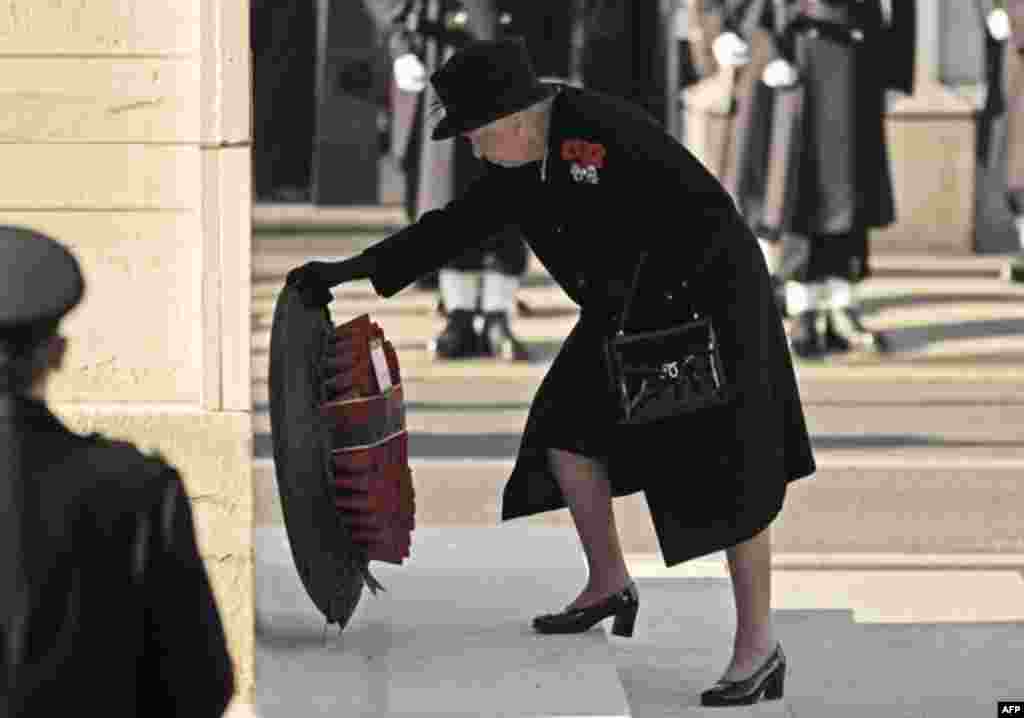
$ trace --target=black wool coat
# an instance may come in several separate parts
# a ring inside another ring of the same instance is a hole
[[[0,716],[60,716],[89,705],[100,707],[99,714],[109,718],[160,717],[215,718],[222,715],[235,691],[234,670],[206,571],[197,549],[190,505],[177,471],[158,459],[147,457],[130,445],[72,433],[38,401],[17,398],[13,414],[5,410],[0,422],[14,422],[25,438],[16,447],[0,446],[0,453],[19,452],[17,516],[22,525],[21,556],[26,586],[13,599],[0,587]],[[24,650],[11,680],[6,661],[9,637],[2,634],[15,616],[21,619]],[[10,545],[0,547],[0,564],[9,560]],[[0,476],[2,482],[16,477]]]
[[[493,167],[461,197],[366,250],[376,260],[372,283],[380,296],[391,296],[503,224],[516,223],[551,276],[581,308],[580,317],[543,380],[531,405],[515,467],[504,489],[501,519],[505,520],[567,506],[548,462],[548,449],[557,448],[598,459],[606,464],[615,497],[644,490],[666,566],[737,544],[761,532],[781,510],[787,483],[814,473],[815,467],[795,376],[763,256],[727,193],[703,166],[647,114],[625,101],[578,88],[561,86],[552,111],[547,160],[513,169]],[[649,252],[629,327],[656,328],[674,321],[686,296],[711,316],[718,332],[723,360],[737,395],[730,404],[641,428],[617,426],[617,402],[607,377],[601,342],[612,331],[641,251]]]

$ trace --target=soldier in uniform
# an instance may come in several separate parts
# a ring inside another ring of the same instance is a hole
[[[403,4],[394,15],[394,31],[390,40],[399,95],[393,125],[396,139],[392,144],[406,175],[406,210],[411,221],[458,196],[481,171],[467,144],[457,140],[428,142],[425,119],[436,102],[432,89],[426,86],[426,74],[435,71],[446,58],[470,40],[521,34],[537,50],[542,73],[564,77],[568,72],[569,42],[569,15],[567,6],[528,4],[483,0],[416,0]],[[487,243],[454,259],[439,271],[440,302],[447,316],[447,324],[430,348],[441,360],[493,355],[512,360],[529,360],[529,351],[511,331],[510,321],[523,275],[527,272],[528,252],[517,227],[505,227],[496,232]]]
[[[810,241],[806,264],[786,287],[786,307],[795,320],[792,347],[797,356],[821,358],[828,352],[843,352],[855,347],[884,351],[887,345],[884,334],[868,331],[861,322],[856,288],[869,274],[868,231],[895,222],[895,208],[884,125],[886,89],[912,92],[915,10],[912,0],[885,4],[880,0],[773,0],[764,3],[761,25],[772,32],[779,57],[767,64],[761,77],[766,85],[782,92],[799,81],[804,92],[799,135],[785,151],[798,157],[793,193],[785,201],[794,203],[784,213],[791,217],[788,227],[769,227],[757,217],[747,217],[763,237],[787,230]],[[773,116],[773,123],[786,119]]]
[[[129,444],[72,433],[49,411],[43,398],[49,374],[61,366],[67,341],[58,333],[59,320],[81,300],[84,284],[76,260],[63,246],[33,230],[0,226],[0,581],[0,715],[21,718],[62,715],[79,710],[83,697],[101,694],[102,715],[123,718],[142,716],[221,717],[234,693],[234,674],[216,604],[196,545],[189,501],[176,470],[158,458],[144,455]]]
[[[467,136],[488,170],[464,195],[342,263],[310,262],[289,272],[287,282],[318,306],[330,302],[329,286],[368,277],[379,295],[388,298],[503,225],[515,222],[557,284],[580,306],[579,318],[533,397],[514,467],[501,496],[502,520],[568,507],[576,526],[590,572],[586,587],[564,611],[535,617],[532,627],[540,633],[579,633],[614,615],[613,633],[631,636],[640,600],[623,558],[612,511],[612,498],[644,490],[667,567],[723,548],[728,552],[738,615],[732,662],[717,685],[701,694],[703,705],[728,706],[782,698],[786,660],[771,623],[769,525],[782,508],[788,484],[813,474],[815,465],[792,363],[762,253],[730,196],[700,163],[643,109],[616,97],[565,84],[538,82],[522,42],[479,42],[456,54],[430,79],[445,107],[431,137]],[[691,319],[697,306],[713,321],[732,402],[642,425],[623,424],[619,392],[610,380],[606,340],[620,329],[657,331]],[[655,231],[635,233],[637,215],[654,219]],[[680,206],[687,210],[685,227],[675,227]]]
[[[765,68],[780,56],[771,29],[764,26],[766,0],[687,0],[694,21],[691,35],[694,39],[695,54],[703,77],[726,73],[732,93],[732,116],[727,151],[721,173],[722,183],[733,197],[742,213],[755,224],[765,199],[767,161],[771,124],[770,92],[762,81]],[[758,237],[777,291],[781,296],[783,284],[807,258],[807,240],[788,232],[784,237]]]
[[[975,0],[986,35],[987,83],[989,89],[982,115],[982,134],[979,146],[982,161],[994,171],[1005,161],[1005,189],[1008,205],[1015,219],[1022,252],[1005,265],[1002,272],[1004,278],[1013,282],[1024,282],[1024,0]]]
[[[659,0],[582,0],[584,38],[581,65],[581,79],[586,88],[626,99],[642,107],[663,125],[666,121],[666,109],[667,53]]]
[[[309,201],[315,128],[316,0],[300,0],[296,2],[278,2],[271,0],[252,0],[250,8],[251,41],[253,64],[253,143],[252,157],[253,193],[257,201]]]

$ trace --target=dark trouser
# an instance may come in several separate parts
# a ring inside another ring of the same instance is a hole
[[[800,280],[806,282],[820,282],[829,277],[839,278],[852,283],[860,282],[870,276],[868,258],[868,228],[856,228],[848,233],[824,235],[820,234],[810,236],[810,252],[806,266],[800,276]]]

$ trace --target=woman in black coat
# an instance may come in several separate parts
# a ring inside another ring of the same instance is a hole
[[[432,137],[465,135],[489,169],[463,196],[349,260],[336,263],[311,262],[290,272],[288,279],[314,303],[330,302],[329,286],[357,278],[370,278],[377,293],[388,298],[464,250],[469,237],[483,238],[505,224],[516,224],[553,278],[581,308],[580,318],[540,386],[529,413],[515,468],[504,490],[502,516],[505,520],[569,506],[590,568],[588,586],[564,612],[535,618],[534,629],[544,633],[577,633],[614,614],[616,633],[630,636],[639,601],[616,536],[611,498],[645,490],[666,566],[726,548],[738,607],[733,660],[720,683],[701,697],[706,705],[725,705],[781,695],[785,663],[770,621],[770,546],[768,526],[781,509],[788,482],[813,474],[815,467],[790,356],[761,251],[727,193],[702,165],[643,111],[619,99],[567,86],[537,82],[521,41],[478,43],[457,54],[431,78],[447,112]],[[648,252],[629,326],[651,328],[671,323],[684,296],[704,309],[716,325],[726,373],[736,393],[729,404],[640,428],[618,424],[618,406],[603,357],[603,339],[612,333],[642,251]],[[686,222],[674,224],[684,206]],[[639,232],[641,224],[659,229]]]

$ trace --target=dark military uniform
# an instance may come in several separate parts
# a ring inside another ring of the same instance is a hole
[[[782,151],[797,156],[795,178],[784,208],[762,205],[765,215],[746,217],[759,233],[769,237],[788,231],[809,239],[810,254],[796,284],[791,286],[801,297],[794,348],[802,356],[820,355],[829,350],[845,350],[856,344],[883,350],[885,337],[867,331],[859,322],[854,286],[869,275],[868,231],[895,222],[895,208],[884,125],[886,89],[912,90],[915,8],[912,0],[894,3],[892,17],[886,20],[880,0],[773,0],[764,3],[761,27],[774,33],[779,53],[797,66],[804,92],[796,145]],[[784,227],[764,220],[769,214],[790,218]],[[773,116],[773,123],[790,122],[789,116]],[[794,106],[778,106],[780,112],[794,112]]]
[[[979,121],[979,160],[993,172],[1002,171],[1005,182],[1004,189],[1009,207],[1016,219],[1020,244],[1024,249],[1024,0],[1007,0],[1005,5],[1010,21],[1010,37],[999,41],[986,31],[986,81],[989,89]],[[1017,282],[1024,281],[1024,251],[1004,268],[1004,277]],[[989,15],[997,6],[996,0],[976,0],[983,26]]]
[[[667,68],[665,36],[659,0],[586,0],[583,4],[584,44],[581,65],[582,82],[586,88],[626,99],[642,107],[662,124],[666,121],[666,90]]]
[[[734,73],[732,79],[734,109],[728,151],[720,173],[723,184],[737,202],[746,217],[756,216],[763,201],[765,186],[765,176],[770,126],[770,114],[764,106],[765,91],[761,78],[764,69],[770,61],[779,57],[772,33],[762,25],[766,0],[689,0],[694,22],[698,25],[696,54],[707,75],[720,71],[711,49],[715,39],[724,32],[734,32],[750,45],[750,62],[739,68],[723,70]]]
[[[79,301],[84,287],[74,258],[52,240],[27,230],[4,227],[0,228],[0,430],[0,627],[0,715],[21,718],[63,715],[95,702],[104,716],[131,718],[143,716],[217,717],[223,714],[234,692],[234,675],[221,622],[202,561],[196,547],[190,505],[176,470],[159,459],[144,456],[129,444],[74,434],[28,393],[37,370],[39,345],[51,337],[61,316]]]
[[[307,200],[311,180],[315,122],[316,0],[298,0],[294,2],[280,2],[276,0],[251,0],[250,19],[253,72],[253,141],[252,158],[253,194],[257,200]]]
[[[391,45],[393,57],[406,52],[416,52],[430,75],[457,49],[473,39],[493,39],[499,36],[522,35],[531,51],[538,74],[566,78],[569,68],[571,18],[568,3],[544,4],[491,0],[414,0],[398,12]],[[437,103],[433,88],[429,87],[416,94],[398,91],[393,122],[394,149],[406,177],[406,210],[411,221],[459,196],[481,172],[481,166],[472,153],[471,145],[460,137],[436,143],[428,139],[431,108]],[[525,275],[528,267],[528,251],[518,230],[499,227],[485,242],[479,243],[444,266],[463,297],[458,298],[463,305],[450,312],[447,326],[435,343],[435,353],[445,359],[497,352],[496,344],[504,343],[511,348],[511,358],[526,358],[526,353],[508,328],[508,306],[486,314],[485,330],[479,335],[472,325],[487,276],[481,280],[477,275],[483,271],[518,279]],[[442,298],[451,310],[456,297],[444,296],[447,284],[442,276]]]
[[[553,102],[546,161],[512,169],[493,167],[460,198],[365,251],[374,267],[370,278],[377,292],[388,298],[502,225],[516,223],[553,278],[581,309],[581,315],[533,398],[514,471],[504,489],[501,516],[506,520],[567,506],[548,461],[548,450],[555,448],[605,461],[615,496],[645,491],[666,566],[741,543],[762,531],[782,509],[787,484],[816,470],[795,376],[764,260],[755,239],[728,194],[704,167],[641,109],[610,96],[564,85]],[[690,299],[709,314],[716,325],[727,376],[736,388],[736,399],[728,405],[642,427],[618,426],[617,396],[609,382],[601,342],[612,333],[641,251],[650,251],[634,308],[632,327],[656,328],[677,320]],[[679,207],[688,209],[685,226],[651,220]],[[656,229],[636,233],[637,217]]]

